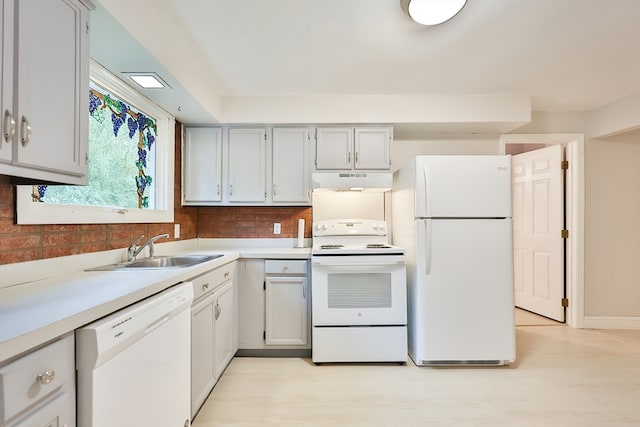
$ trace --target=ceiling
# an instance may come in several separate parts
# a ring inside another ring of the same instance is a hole
[[[148,71],[136,67],[152,67],[176,89],[174,104],[193,110],[191,122],[215,118],[228,97],[324,95],[525,95],[531,98],[531,111],[588,111],[640,91],[640,56],[636,51],[640,37],[640,0],[469,0],[464,9],[450,21],[435,27],[423,27],[413,22],[403,13],[398,0],[101,0],[95,15],[104,14],[103,6],[137,41],[145,52],[147,63],[135,63],[137,55],[124,55],[109,43],[97,48],[92,40],[92,51],[106,67],[116,71]],[[104,25],[91,36],[103,40]]]

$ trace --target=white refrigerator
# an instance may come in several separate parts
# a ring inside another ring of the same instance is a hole
[[[455,365],[503,365],[515,361],[515,339],[511,203],[511,156],[418,156],[394,174],[392,197],[393,244],[405,248],[407,257],[409,353],[416,365],[442,366]]]

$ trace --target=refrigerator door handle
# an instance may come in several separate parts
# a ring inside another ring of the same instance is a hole
[[[422,239],[424,246],[424,251],[423,251],[425,266],[425,275],[429,275],[431,269],[432,247],[432,228],[431,219],[425,219],[421,221],[423,230],[421,230],[424,238]]]

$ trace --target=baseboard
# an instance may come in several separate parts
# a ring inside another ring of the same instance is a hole
[[[584,316],[583,328],[604,329],[640,329],[640,317],[619,317],[597,316]]]

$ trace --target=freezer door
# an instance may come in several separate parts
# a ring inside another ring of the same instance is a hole
[[[410,295],[410,353],[416,364],[427,364],[448,361],[511,361],[515,359],[514,303],[511,231],[511,220],[418,220],[416,226],[418,237],[418,248]]]
[[[416,218],[496,218],[511,217],[511,156],[417,156],[415,165],[416,193]]]

